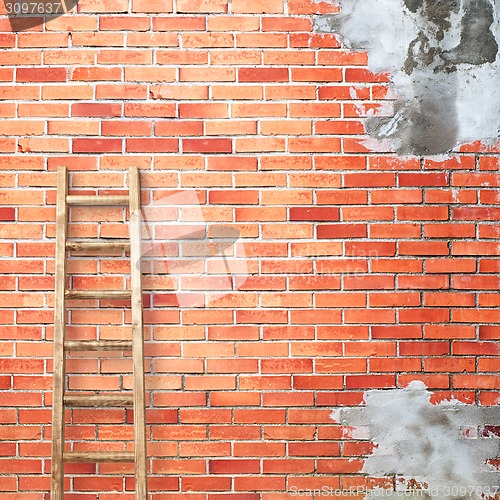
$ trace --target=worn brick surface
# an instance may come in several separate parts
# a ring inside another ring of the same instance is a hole
[[[12,22],[0,12],[0,378],[0,498],[47,500],[49,492],[56,167],[66,165],[72,172],[73,193],[124,193],[128,165],[138,165],[142,172],[144,214],[147,220],[144,264],[150,478],[151,498],[199,500],[286,500],[298,489],[392,487],[392,478],[366,479],[361,472],[363,459],[372,449],[329,419],[331,407],[361,405],[364,390],[406,387],[412,380],[422,380],[440,398],[491,406],[498,402],[500,208],[498,147],[469,144],[445,160],[396,157],[393,151],[372,152],[363,142],[364,118],[380,109],[388,95],[389,75],[369,72],[366,53],[348,51],[334,35],[312,33],[312,16],[338,12],[331,3],[309,0],[132,0],[80,0],[77,11],[23,31],[23,21]],[[127,409],[75,410],[67,414],[67,436],[76,450],[123,449],[130,445],[132,414]],[[131,498],[134,487],[129,465],[69,465],[66,487],[73,498],[81,500]],[[82,391],[131,389],[129,354],[108,353],[102,360],[75,354],[68,359],[68,389]],[[72,301],[68,338],[127,338],[130,315],[124,302]],[[75,288],[121,288],[127,285],[127,255],[72,255],[69,266]],[[74,237],[124,237],[124,211],[73,209],[69,234]]]

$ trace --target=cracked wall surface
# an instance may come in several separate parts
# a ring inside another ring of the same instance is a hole
[[[340,2],[341,13],[318,16],[315,21],[316,31],[340,33],[350,48],[367,50],[369,54],[369,66],[374,71],[390,71],[397,95],[392,116],[371,118],[367,124],[367,133],[380,141],[387,140],[393,149],[401,154],[428,155],[444,154],[457,148],[460,144],[478,140],[488,143],[498,140],[500,123],[499,56],[500,25],[499,20],[500,0],[355,0]]]

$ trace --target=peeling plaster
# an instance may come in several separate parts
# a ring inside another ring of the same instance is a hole
[[[392,149],[401,154],[436,155],[448,153],[464,143],[480,140],[486,143],[497,142],[500,131],[500,0],[340,0],[341,13],[317,16],[315,20],[316,31],[340,34],[347,48],[368,50],[370,69],[375,72],[390,71],[397,96],[394,115],[390,117],[375,117],[367,119],[367,131],[371,138],[383,142],[388,140]]]
[[[432,394],[421,381],[413,381],[407,388],[390,390],[370,390],[365,393],[364,399],[366,406],[335,410],[331,415],[332,419],[341,424],[354,427],[352,437],[372,440],[378,446],[366,460],[362,472],[372,477],[395,476],[404,484],[419,484],[435,498],[452,499],[480,499],[483,492],[487,495],[500,486],[500,472],[486,462],[498,457],[500,452],[500,439],[488,431],[489,426],[500,426],[500,409],[496,407],[482,407],[460,403],[454,400],[434,405],[430,402]],[[383,492],[373,491],[370,498],[383,496]],[[394,496],[394,492],[387,491],[385,496]],[[467,494],[455,494],[460,491]]]

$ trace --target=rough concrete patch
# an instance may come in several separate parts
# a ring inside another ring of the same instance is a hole
[[[377,137],[391,139],[393,148],[400,154],[411,154],[421,156],[434,156],[453,149],[457,143],[458,137],[457,110],[451,101],[456,100],[456,76],[452,75],[448,78],[443,80],[433,75],[419,78],[420,72],[416,72],[413,85],[415,96],[410,100],[396,100],[396,112],[393,117],[388,118],[376,116],[367,120],[366,129],[369,134]]]
[[[373,477],[391,476],[411,478],[425,485],[432,498],[447,499],[480,499],[483,492],[489,494],[500,485],[500,473],[486,462],[498,457],[500,452],[500,440],[493,437],[471,439],[464,435],[463,429],[500,425],[500,409],[461,404],[455,401],[434,405],[430,403],[431,394],[422,382],[414,381],[405,389],[366,391],[364,399],[367,406],[338,410],[332,413],[332,419],[352,427],[370,427],[370,439],[378,446],[366,460],[362,472]],[[377,493],[371,492],[374,499]],[[424,492],[419,492],[420,498]]]
[[[499,52],[500,30],[500,0],[341,0],[341,14],[317,16],[315,23],[316,31],[340,34],[348,48],[368,50],[370,69],[375,72],[391,71],[398,99],[394,119],[369,119],[368,129],[371,139],[390,140],[392,149],[401,154],[426,155],[446,154],[463,143],[478,140],[488,143],[498,140],[500,125],[500,59]]]

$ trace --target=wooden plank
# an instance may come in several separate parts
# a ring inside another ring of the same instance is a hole
[[[89,463],[112,462],[134,462],[134,452],[72,452],[68,451],[64,453],[64,462],[69,463]],[[147,499],[145,496],[143,500]]]
[[[86,252],[84,251],[92,252],[96,251],[101,252],[128,251],[130,248],[130,244],[129,240],[98,240],[94,241],[79,241],[67,242],[66,245],[67,250],[71,251],[80,252]]]
[[[135,500],[142,500],[147,499],[147,467],[146,444],[145,399],[144,364],[143,312],[142,295],[141,250],[141,220],[140,197],[140,184],[139,171],[137,167],[130,167],[129,172],[130,214],[129,228],[131,245],[130,256],[131,260],[132,320],[132,329],[133,347],[132,351],[133,361],[134,385],[134,438],[135,460]]]
[[[65,341],[65,349],[68,351],[117,351],[132,350],[132,341],[126,340],[110,340],[88,341]]]
[[[66,394],[64,398],[64,403],[66,406],[83,407],[90,407],[94,406],[99,407],[108,407],[131,406],[133,403],[133,394],[105,394],[83,395],[70,395]]]
[[[55,275],[54,331],[53,389],[52,408],[52,459],[51,500],[63,500],[64,494],[64,465],[63,460],[64,438],[64,408],[63,404],[65,385],[65,354],[64,349],[66,318],[65,290],[66,286],[66,250],[67,228],[67,206],[68,176],[66,167],[59,167],[57,174],[56,238]]]
[[[88,206],[114,206],[112,205],[121,206],[129,206],[129,196],[125,195],[102,195],[98,196],[84,195],[68,195],[66,199],[67,199],[67,204],[71,205]]]
[[[66,290],[65,295],[67,299],[102,299],[115,300],[122,299],[126,300],[131,298],[132,294],[131,290]]]

